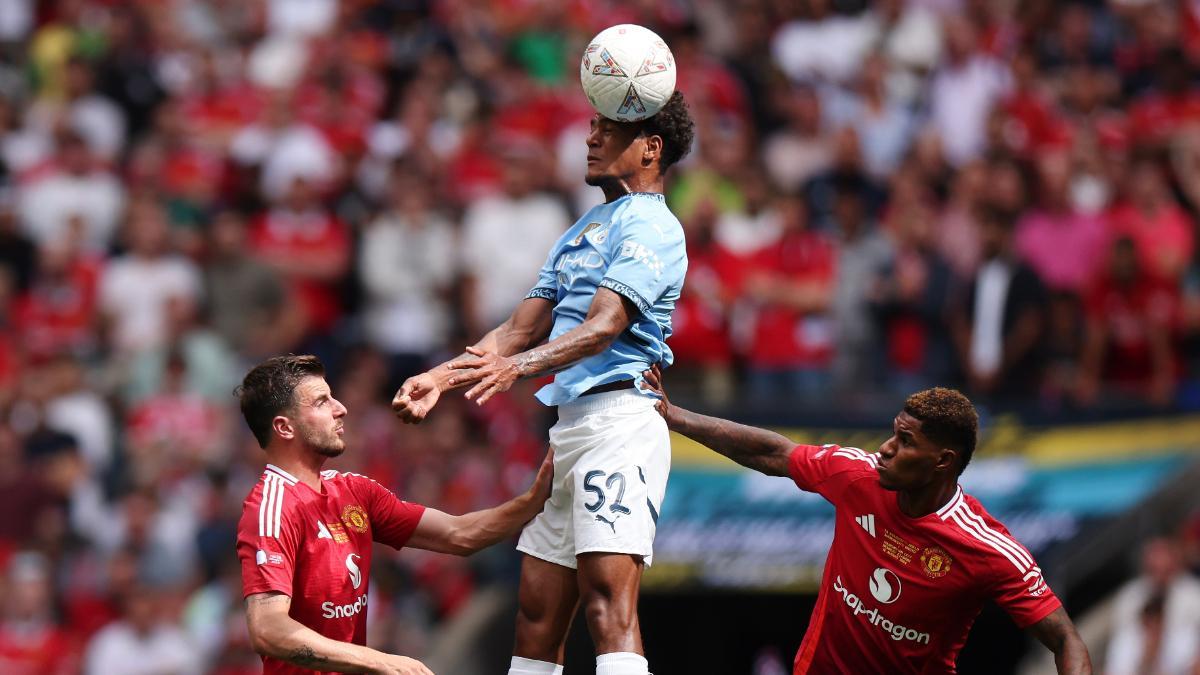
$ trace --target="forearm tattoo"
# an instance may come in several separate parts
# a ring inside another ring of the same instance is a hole
[[[516,361],[518,372],[521,377],[534,377],[557,371],[569,366],[582,359],[595,354],[608,344],[606,337],[596,330],[581,326],[565,334],[558,339],[517,356]]]
[[[671,425],[674,429],[742,465],[769,475],[787,476],[788,457],[794,444],[784,436],[767,430],[740,424],[727,420],[676,409],[675,423]]]
[[[311,647],[306,645],[293,650],[288,656],[286,660],[296,665],[307,666],[325,663],[329,660],[323,656],[316,654]]]

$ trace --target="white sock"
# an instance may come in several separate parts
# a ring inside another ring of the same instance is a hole
[[[648,661],[641,655],[630,652],[618,652],[598,655],[596,659],[596,675],[648,675]]]
[[[524,658],[523,657],[513,656],[511,660],[508,675],[562,675],[563,671],[563,667],[558,664]]]

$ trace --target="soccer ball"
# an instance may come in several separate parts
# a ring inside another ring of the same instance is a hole
[[[616,121],[627,122],[642,120],[656,114],[667,102],[675,91],[676,69],[672,53],[660,37],[645,27],[631,24],[620,24],[606,29],[593,38],[584,52],[580,67],[580,77],[584,92],[594,109],[603,116]]]

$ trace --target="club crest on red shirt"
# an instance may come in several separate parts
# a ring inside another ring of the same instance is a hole
[[[343,511],[342,516],[342,520],[346,527],[355,532],[359,533],[363,533],[367,532],[369,522],[365,511],[360,505],[349,505]]]
[[[943,549],[937,546],[931,546],[924,549],[920,557],[925,574],[931,578],[940,578],[946,575],[950,571],[953,561],[949,554]]]

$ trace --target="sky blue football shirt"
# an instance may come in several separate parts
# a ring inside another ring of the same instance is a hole
[[[558,373],[553,382],[537,392],[537,398],[546,405],[560,405],[571,401],[591,387],[630,378],[640,385],[642,372],[654,364],[670,365],[674,357],[665,342],[671,334],[671,314],[682,288],[687,267],[683,227],[667,207],[662,194],[633,193],[590,209],[560,238],[551,251],[528,298],[543,298],[554,302],[552,340],[583,323],[598,287],[605,287],[629,299],[640,313],[604,352],[585,359]]]

